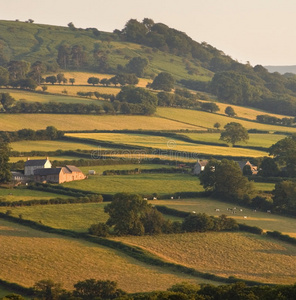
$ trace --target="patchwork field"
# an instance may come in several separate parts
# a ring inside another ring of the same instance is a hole
[[[141,247],[171,262],[178,263],[205,272],[213,273],[224,277],[235,276],[240,278],[259,281],[267,283],[282,284],[294,284],[296,273],[296,262],[295,258],[296,252],[296,247],[289,244],[269,239],[265,237],[246,233],[224,233],[195,233],[167,235],[137,237],[131,236],[127,237],[115,238],[120,241]]]
[[[266,124],[262,124],[255,122],[242,120],[225,116],[226,115],[214,114],[208,112],[200,111],[189,110],[176,108],[168,108],[158,107],[156,115],[165,118],[182,122],[193,125],[200,126],[213,129],[213,125],[218,121],[221,125],[222,129],[227,123],[232,122],[237,122],[244,126],[247,129],[253,129],[255,128],[261,130],[273,131],[296,132],[296,128],[280,126]],[[265,114],[263,113],[257,113],[260,114]]]
[[[38,231],[25,227],[0,220],[0,241],[2,254],[0,258],[0,265],[5,266],[0,272],[0,278],[7,281],[17,283],[28,287],[32,286],[36,282],[43,279],[51,279],[57,282],[62,282],[65,289],[73,289],[73,284],[78,281],[93,278],[99,280],[112,280],[118,282],[119,288],[129,292],[134,292],[158,290],[164,290],[174,284],[184,281],[193,283],[210,282],[181,274],[173,273],[161,268],[153,267],[137,261],[117,251],[87,242],[59,236]]]
[[[120,143],[139,146],[150,147],[157,149],[161,149],[164,154],[169,154],[172,150],[181,152],[188,152],[197,153],[193,157],[197,159],[199,155],[205,154],[220,155],[236,156],[249,157],[255,157],[264,156],[268,153],[261,151],[249,149],[218,146],[204,145],[186,142],[179,140],[173,140],[175,139],[159,136],[137,134],[111,133],[68,133],[67,136],[73,137],[84,138],[88,138],[101,141],[110,141],[116,143]]]
[[[96,129],[101,130],[121,130],[125,129],[132,130],[140,129],[147,130],[179,130],[183,129],[194,130],[199,130],[200,127],[193,125],[184,124],[179,122],[151,116],[126,116],[122,115],[118,116],[110,115],[70,115],[62,114],[58,115],[48,114],[20,114],[16,115],[12,114],[0,114],[0,128],[4,131],[13,131],[28,128],[36,130],[45,128],[48,126],[53,126],[60,130],[68,131],[77,130],[92,130]]]

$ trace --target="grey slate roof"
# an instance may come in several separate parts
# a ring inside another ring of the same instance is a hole
[[[25,162],[25,166],[42,166],[46,163],[47,159],[42,159],[44,160],[28,160]]]
[[[62,168],[41,168],[43,169],[38,169],[34,170],[34,175],[46,176],[47,175],[58,175],[61,171]]]

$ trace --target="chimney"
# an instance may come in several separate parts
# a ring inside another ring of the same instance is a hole
[[[30,157],[27,157],[27,161],[30,160]]]

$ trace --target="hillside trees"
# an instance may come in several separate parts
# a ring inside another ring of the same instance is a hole
[[[219,106],[216,103],[212,102],[202,102],[201,105],[201,109],[205,111],[212,112],[210,113],[216,112],[220,110]]]
[[[235,122],[231,122],[227,124],[224,127],[225,130],[221,133],[220,138],[220,140],[227,141],[225,142],[230,143],[234,146],[236,143],[241,141],[246,142],[249,138],[249,136],[247,130],[239,123]]]
[[[200,176],[200,182],[207,191],[212,191],[214,195],[220,198],[231,199],[242,199],[251,196],[253,189],[251,182],[249,182],[247,178],[243,176],[242,172],[238,164],[234,161],[223,159],[222,161],[218,161],[213,159],[208,162],[204,170]]]
[[[8,84],[9,80],[9,74],[8,70],[0,66],[0,86],[6,86]]]
[[[128,73],[132,73],[136,74],[137,77],[143,77],[145,68],[146,68],[148,64],[148,60],[145,58],[137,57],[133,57],[128,63],[125,67],[125,68]]]
[[[172,75],[166,72],[160,72],[155,78],[151,84],[150,87],[155,90],[171,91],[174,88],[175,80]]]
[[[280,210],[291,211],[296,211],[296,183],[293,181],[284,181],[277,183],[273,192],[273,203],[276,209]]]
[[[6,141],[2,140],[2,142],[0,139],[0,183],[4,183],[8,182],[11,178],[11,176],[9,162],[10,149],[9,145]]]

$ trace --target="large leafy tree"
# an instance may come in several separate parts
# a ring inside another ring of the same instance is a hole
[[[9,164],[9,159],[10,149],[9,145],[4,139],[0,140],[0,182],[8,182],[11,178],[11,176]]]
[[[293,181],[283,181],[276,184],[275,187],[273,199],[273,203],[276,208],[281,210],[282,209],[295,210],[296,208],[296,183]]]
[[[134,73],[137,75],[135,76],[141,77],[144,75],[144,71],[148,64],[148,60],[145,58],[137,57],[133,57],[128,63],[125,68],[128,73]]]
[[[212,191],[215,196],[229,199],[234,198],[242,199],[246,196],[251,195],[253,191],[252,183],[245,177],[243,175],[241,170],[239,166],[235,161],[223,159],[222,161],[212,159],[206,166],[204,171],[200,174],[200,182],[206,190]]]
[[[175,80],[171,74],[166,72],[160,72],[155,78],[151,84],[150,87],[155,90],[159,90],[170,91],[174,88]]]
[[[9,80],[9,74],[8,70],[0,66],[0,86],[6,86],[8,84]]]
[[[233,145],[237,144],[236,143],[241,141],[246,142],[249,138],[248,131],[239,123],[235,122],[231,122],[227,124],[224,127],[225,130],[221,133],[220,138],[220,140],[227,141],[225,142],[230,143]]]

